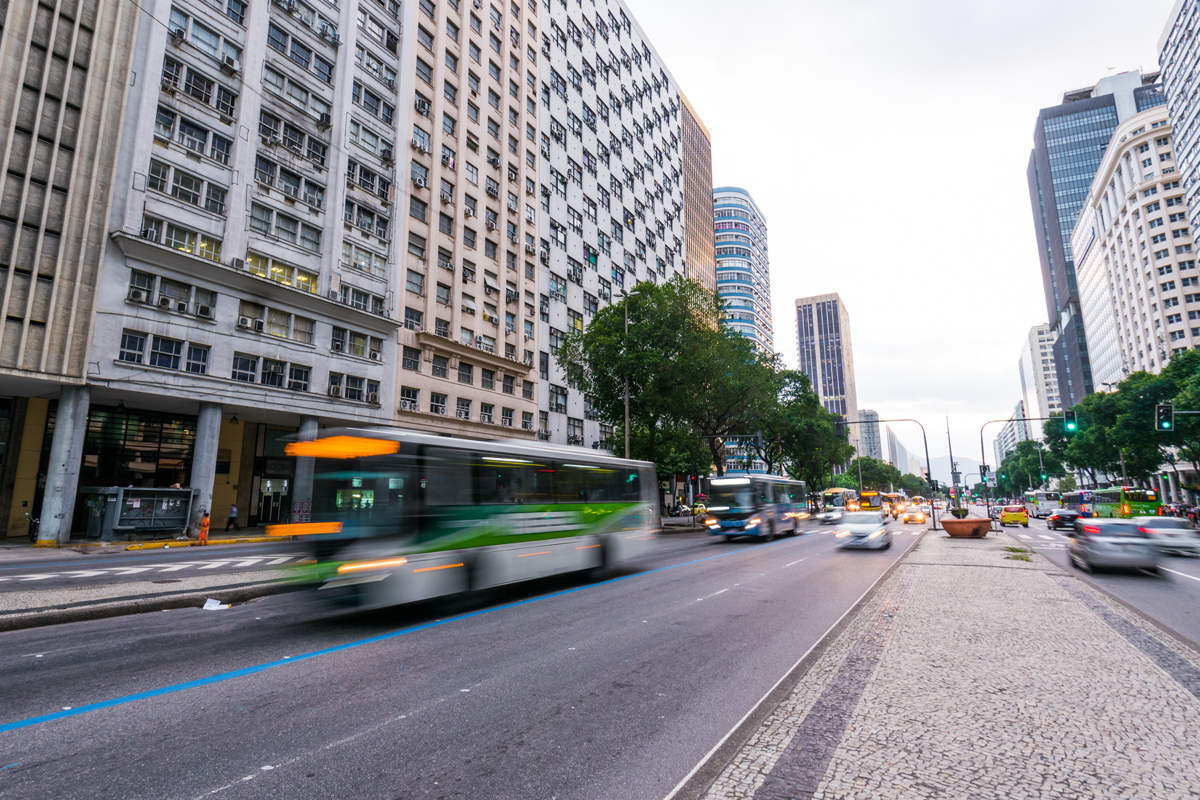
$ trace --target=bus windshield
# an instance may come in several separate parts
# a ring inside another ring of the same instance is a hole
[[[712,512],[723,511],[735,511],[739,509],[751,509],[755,506],[757,498],[753,487],[748,482],[733,484],[711,484],[707,509]]]

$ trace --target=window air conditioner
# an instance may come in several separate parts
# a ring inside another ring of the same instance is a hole
[[[256,332],[263,332],[264,328],[264,321],[260,319],[255,319],[257,320],[253,320],[253,327]]]
[[[453,196],[448,192],[442,191],[440,195],[441,199],[444,204],[449,204],[453,202]]]
[[[158,303],[159,308],[170,308],[173,302],[173,299],[169,297],[164,296],[159,298]]]
[[[393,152],[391,148],[386,147],[381,149],[381,160],[386,163],[389,164],[393,163]]]
[[[332,350],[335,352],[342,352],[344,348],[344,342],[340,340],[332,340]]]
[[[400,400],[400,410],[405,411],[417,411],[418,409],[417,402],[405,399]]]
[[[326,129],[331,127],[332,118],[330,113],[326,112],[322,113],[318,123],[319,127]]]
[[[443,154],[441,158],[442,164],[448,166],[451,164],[452,158],[447,154]]]
[[[243,328],[250,328],[252,324],[251,318],[243,316],[239,316],[238,321],[238,327]]]
[[[328,390],[328,396],[335,398],[341,398],[341,386],[330,386]]]
[[[224,72],[231,75],[237,74],[240,70],[240,63],[232,56],[225,56],[221,67]]]
[[[481,335],[477,335],[475,338],[476,343],[480,343],[480,344],[484,342],[484,337]]]
[[[496,230],[496,223],[490,220],[486,222],[486,226],[487,230],[492,231]]]
[[[209,319],[213,318],[213,312],[211,306],[205,305],[198,305],[196,312],[198,316]]]
[[[464,209],[464,216],[469,218],[475,215],[474,209],[468,207]]]
[[[141,289],[130,287],[127,297],[129,301],[141,303],[146,302],[147,298],[147,295],[145,291]]]
[[[185,301],[176,301],[176,311],[180,313],[188,313],[188,303]]]
[[[470,416],[469,411],[462,410],[458,410],[456,413],[457,418],[469,420]]]
[[[369,355],[371,360],[376,361],[381,361],[381,351],[371,351]]]
[[[368,392],[366,395],[366,403],[377,404],[379,403],[379,394],[376,392]]]
[[[426,180],[421,177],[414,177],[413,179],[414,185],[418,188],[426,188]]]

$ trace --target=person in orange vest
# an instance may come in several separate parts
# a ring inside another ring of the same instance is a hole
[[[202,510],[202,519],[200,525],[198,546],[206,546],[208,543],[208,536],[210,523],[210,519],[207,510]]]

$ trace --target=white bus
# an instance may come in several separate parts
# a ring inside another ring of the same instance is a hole
[[[1048,517],[1053,511],[1061,507],[1061,493],[1039,490],[1034,491],[1026,491],[1023,496],[1025,505],[1030,516],[1038,518]]]

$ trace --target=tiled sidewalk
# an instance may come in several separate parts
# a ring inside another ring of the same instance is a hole
[[[1200,790],[1200,655],[1035,554],[1030,562],[1010,560],[1004,546],[1023,546],[1003,532],[981,540],[954,540],[930,531],[754,734],[703,797],[793,800],[848,798],[1195,798]]]

